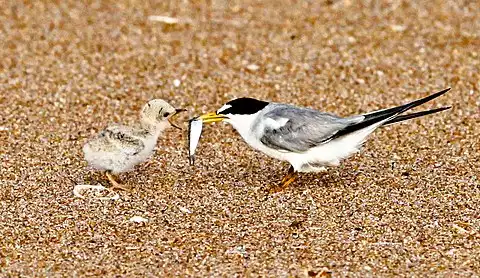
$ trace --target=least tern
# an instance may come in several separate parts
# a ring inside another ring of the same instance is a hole
[[[107,177],[113,186],[112,189],[115,188],[126,190],[128,189],[116,181],[112,175],[118,174],[130,170],[136,165],[145,161],[151,156],[156,145],[158,138],[165,129],[171,126],[181,129],[171,121],[172,117],[178,113],[187,110],[183,109],[176,109],[164,100],[158,99],[154,99],[145,104],[140,114],[140,122],[134,126],[114,125],[109,126],[98,134],[95,138],[84,145],[83,150],[86,161],[95,168],[106,172]]]
[[[329,166],[337,166],[344,159],[359,151],[369,134],[379,127],[439,112],[451,107],[443,107],[404,115],[400,114],[440,96],[450,90],[450,88],[421,99],[396,107],[376,111],[365,114],[347,117],[343,118],[330,113],[322,112],[309,108],[299,107],[288,104],[269,102],[251,98],[238,98],[228,102],[215,112],[209,113],[198,117],[205,123],[224,121],[232,125],[246,142],[247,144],[273,158],[289,162],[291,166],[279,186],[272,187],[270,191],[276,192],[285,188],[296,179],[297,172],[318,172],[323,171]]]

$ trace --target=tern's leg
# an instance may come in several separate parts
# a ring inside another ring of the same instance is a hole
[[[130,188],[126,187],[126,186],[119,183],[115,180],[112,174],[108,171],[107,170],[106,175],[108,179],[112,185],[113,186],[109,189],[118,189],[126,191],[130,191]]]
[[[294,169],[293,166],[290,166],[287,173],[282,180],[279,185],[271,187],[269,190],[270,193],[274,193],[282,191],[288,187],[296,178],[297,177],[297,173]]]
[[[280,184],[282,185],[286,182],[294,175],[295,175],[295,171],[293,167],[294,166],[290,166],[290,168],[289,168],[287,173],[283,178]]]

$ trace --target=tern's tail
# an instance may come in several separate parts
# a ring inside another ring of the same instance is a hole
[[[362,123],[370,122],[368,123],[375,123],[383,120],[388,118],[395,117],[391,120],[388,121],[384,124],[388,124],[405,120],[434,113],[439,112],[445,110],[449,108],[446,107],[420,112],[407,115],[394,117],[396,115],[399,115],[413,108],[425,103],[438,97],[444,94],[450,90],[450,88],[446,89],[426,97],[403,105],[391,108],[364,114],[365,118]]]
[[[429,110],[421,111],[422,112],[413,113],[405,115],[401,115],[394,118],[393,119],[386,122],[382,125],[387,125],[415,118],[431,114],[443,111],[451,108],[451,106],[446,106],[448,107],[443,107]]]
[[[361,115],[365,117],[362,122],[358,122],[348,126],[342,130],[336,133],[331,139],[335,138],[372,126],[386,125],[434,113],[442,111],[451,108],[449,107],[445,107],[419,112],[406,115],[400,115],[406,111],[425,103],[438,97],[444,94],[450,90],[450,88],[446,89],[426,97],[403,105],[387,109],[372,112]]]

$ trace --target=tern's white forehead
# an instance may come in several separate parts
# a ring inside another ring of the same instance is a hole
[[[216,113],[219,114],[220,114],[224,111],[232,107],[232,105],[228,104],[223,105],[220,109],[218,109]]]

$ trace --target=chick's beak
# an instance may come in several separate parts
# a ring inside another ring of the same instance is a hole
[[[229,118],[224,115],[215,113],[216,112],[210,112],[212,113],[208,113],[201,116],[198,118],[200,119],[205,123],[209,123],[222,121]]]
[[[181,112],[185,112],[188,110],[184,109],[175,109],[175,111],[172,116],[168,119],[168,121],[173,127],[181,130],[181,128],[172,122],[173,117],[179,113]]]
[[[175,109],[175,114],[177,114],[181,112],[185,112],[188,110],[184,109]]]

